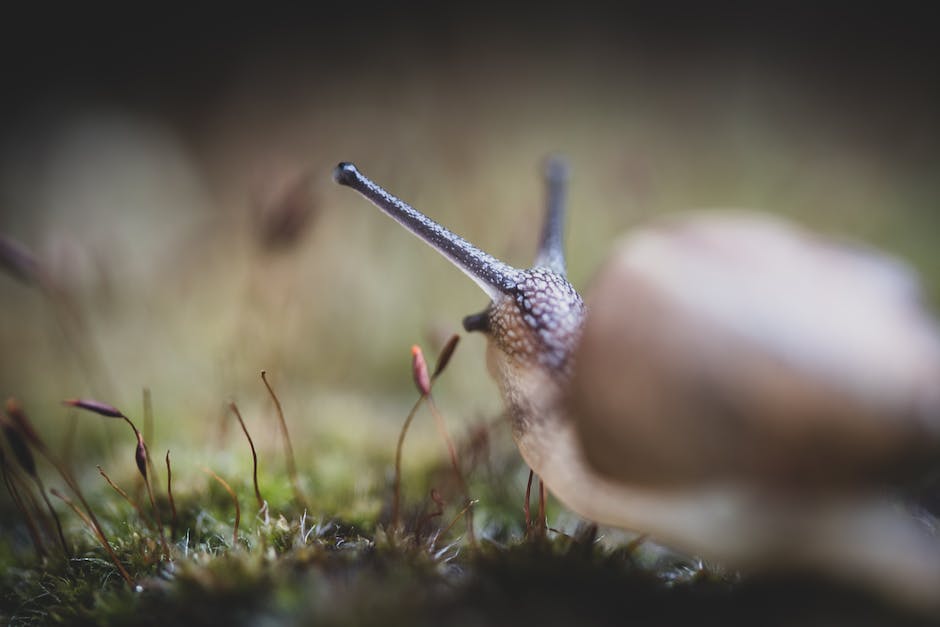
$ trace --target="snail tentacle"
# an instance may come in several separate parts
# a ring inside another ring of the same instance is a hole
[[[478,248],[393,195],[365,176],[351,163],[343,162],[336,166],[332,175],[335,181],[360,193],[385,213],[448,259],[475,282],[494,300],[504,295],[510,294],[522,275],[522,271],[506,264]]]
[[[545,216],[541,234],[539,246],[534,265],[548,268],[562,277],[566,276],[566,266],[563,237],[564,231],[565,201],[568,177],[568,166],[566,161],[558,156],[552,156],[546,160],[543,173],[546,192],[546,199]]]

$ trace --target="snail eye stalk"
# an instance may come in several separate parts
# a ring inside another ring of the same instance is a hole
[[[534,265],[548,268],[562,277],[566,276],[566,267],[563,236],[564,232],[565,202],[569,169],[565,160],[557,156],[551,156],[545,163],[543,174],[545,184],[546,202],[545,216],[540,238],[540,242]]]
[[[448,259],[475,282],[493,299],[509,294],[522,275],[521,271],[500,261],[439,224],[388,192],[359,172],[355,165],[343,162],[336,166],[332,175],[336,182],[357,191],[381,210]]]

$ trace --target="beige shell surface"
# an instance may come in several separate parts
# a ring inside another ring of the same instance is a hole
[[[568,403],[587,459],[603,476],[637,485],[679,485],[723,481],[790,486],[800,490],[866,482],[903,473],[937,451],[940,440],[940,341],[934,320],[921,306],[916,276],[896,259],[868,250],[827,241],[780,220],[755,214],[708,214],[668,222],[629,234],[615,249],[589,289],[587,320],[577,354]]]

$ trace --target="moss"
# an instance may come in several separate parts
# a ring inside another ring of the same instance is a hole
[[[411,497],[405,529],[394,534],[383,527],[383,509],[373,509],[372,519],[344,519],[342,510],[323,511],[314,504],[314,514],[293,503],[287,480],[265,483],[268,511],[255,514],[253,488],[244,480],[236,489],[245,512],[237,545],[232,547],[233,515],[230,497],[208,479],[193,483],[177,495],[178,532],[171,540],[171,560],[161,559],[161,545],[156,533],[110,490],[101,488],[89,495],[120,559],[137,583],[131,590],[87,530],[69,520],[68,540],[75,545],[73,559],[31,557],[19,522],[6,516],[0,550],[0,615],[11,625],[316,625],[470,625],[667,624],[720,621],[729,624],[751,624],[773,616],[777,624],[921,624],[919,617],[903,615],[864,596],[803,575],[773,580],[740,580],[692,562],[672,559],[648,567],[642,543],[607,549],[587,526],[570,535],[550,532],[546,538],[524,538],[517,510],[500,501],[498,488],[471,483],[482,497],[477,514],[477,543],[469,543],[461,519],[444,537],[436,537],[459,510],[451,503],[443,515],[428,519],[429,506]],[[511,464],[501,469],[504,481],[519,470]],[[376,494],[361,495],[368,503],[382,500],[383,488]],[[427,479],[438,476],[434,466],[423,471]],[[351,503],[348,511],[370,510]]]

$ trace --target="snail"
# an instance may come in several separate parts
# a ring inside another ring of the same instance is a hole
[[[669,546],[740,568],[809,567],[872,585],[877,590],[908,602],[936,605],[940,579],[940,543],[888,495],[891,483],[913,477],[936,460],[940,435],[940,332],[921,304],[916,277],[901,262],[881,253],[823,239],[779,219],[759,214],[721,213],[668,219],[630,232],[616,247],[592,283],[586,303],[566,278],[563,234],[566,164],[556,157],[546,165],[547,207],[535,263],[529,270],[512,267],[487,254],[384,190],[349,163],[338,164],[334,181],[353,189],[451,261],[492,299],[486,310],[463,319],[465,331],[486,334],[488,365],[508,409],[513,437],[522,457],[563,505],[590,521],[648,534]]]

